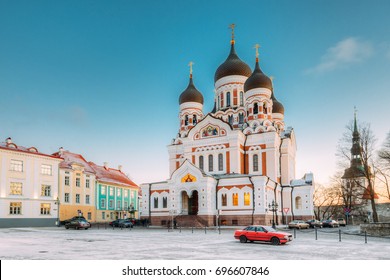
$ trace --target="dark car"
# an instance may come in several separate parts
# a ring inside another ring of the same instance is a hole
[[[75,228],[77,230],[81,228],[84,228],[86,230],[91,227],[91,225],[87,220],[83,219],[76,219],[72,221],[65,224],[65,228],[67,229],[71,228]]]
[[[306,223],[309,224],[310,227],[313,228],[317,227],[321,228],[323,227],[323,223],[322,222],[318,220],[313,219],[311,220],[307,220]]]
[[[291,233],[281,232],[277,231],[271,227],[267,226],[257,225],[252,225],[247,227],[242,230],[236,230],[234,234],[234,238],[239,240],[242,243],[257,241],[269,242],[274,245],[285,244],[293,239]]]
[[[109,222],[109,225],[113,227],[119,227],[120,222],[124,221],[124,219],[116,219],[116,220]]]
[[[325,220],[322,220],[323,226],[324,227],[330,227],[334,228],[335,227],[339,227],[339,223],[335,220],[329,219]]]
[[[75,216],[71,218],[66,220],[60,221],[60,225],[64,225],[73,221],[78,220],[83,220],[87,221],[86,220],[84,216]]]
[[[118,223],[118,227],[133,228],[134,222],[134,220],[132,219],[122,219],[124,220],[120,220]]]

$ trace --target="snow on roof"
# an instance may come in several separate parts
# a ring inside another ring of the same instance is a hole
[[[33,147],[29,147],[29,148],[17,145],[16,144],[12,142],[11,138],[7,138],[6,141],[7,142],[0,142],[0,149],[9,150],[31,154],[36,154],[36,155],[60,159],[58,156],[46,154],[39,152],[37,148]]]
[[[60,168],[67,168],[71,169],[73,164],[77,164],[83,166],[85,172],[94,173],[96,173],[95,172],[84,158],[82,155],[74,153],[67,151],[62,151],[54,154],[52,155],[56,155],[59,156],[63,159],[65,159],[59,164]]]
[[[294,187],[295,186],[313,185],[314,177],[313,178],[313,173],[306,173],[302,179],[295,179],[291,180],[290,185]]]
[[[107,183],[111,183],[123,185],[125,186],[136,187],[140,187],[131,180],[121,171],[120,170],[106,167],[97,165],[93,162],[89,162],[90,167],[95,171],[96,177],[98,180],[103,181]]]

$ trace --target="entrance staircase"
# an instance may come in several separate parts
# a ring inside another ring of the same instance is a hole
[[[177,222],[177,226],[184,227],[189,227],[202,228],[206,226],[206,222],[198,216],[196,215],[180,215],[175,218],[176,222]]]

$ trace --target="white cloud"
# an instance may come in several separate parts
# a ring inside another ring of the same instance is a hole
[[[337,69],[346,67],[352,64],[358,63],[368,58],[372,55],[373,51],[372,44],[368,41],[362,41],[361,39],[353,37],[349,37],[339,42],[334,46],[327,49],[326,53],[322,56],[321,61],[319,64],[307,70],[306,73],[321,73],[331,71]]]

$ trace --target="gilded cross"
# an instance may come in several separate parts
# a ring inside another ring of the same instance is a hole
[[[190,73],[192,76],[193,68],[192,66],[194,65],[194,64],[191,60],[188,65],[190,68]]]
[[[233,23],[229,25],[229,27],[232,31],[232,41],[234,41],[234,28],[237,26]]]
[[[253,47],[256,49],[256,58],[260,57],[259,56],[259,50],[260,46],[261,45],[257,44]]]

